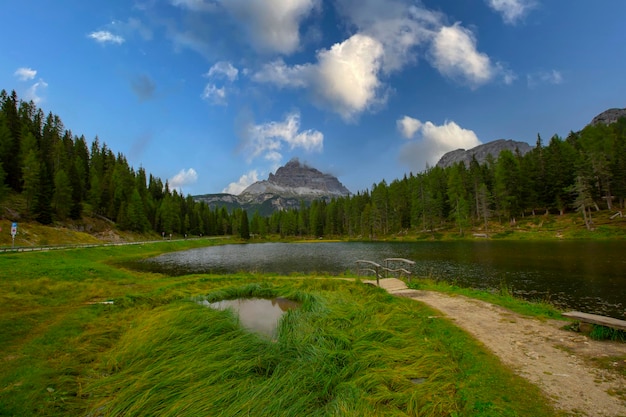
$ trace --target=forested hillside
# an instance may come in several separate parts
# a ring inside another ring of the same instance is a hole
[[[12,220],[35,220],[43,224],[70,219],[79,219],[84,214],[103,216],[113,221],[123,230],[142,232],[152,230],[158,233],[165,233],[217,235],[233,233],[232,224],[240,224],[241,212],[228,213],[225,209],[212,211],[204,204],[194,202],[192,198],[182,196],[175,190],[170,190],[167,182],[146,173],[143,168],[135,169],[129,165],[125,156],[120,153],[115,153],[97,138],[90,143],[82,136],[74,135],[71,130],[65,128],[59,116],[50,113],[46,115],[34,103],[19,100],[15,92],[8,94],[3,90],[0,95],[0,204],[10,193],[21,196],[25,207],[17,213],[13,207]],[[0,216],[7,216],[7,212],[1,211]]]
[[[287,212],[278,212],[271,216],[267,225],[270,231],[287,235],[308,234],[315,235],[384,236],[412,231],[430,231],[455,225],[460,234],[471,228],[487,231],[492,221],[511,223],[524,216],[549,213],[561,215],[569,211],[579,211],[588,229],[592,229],[591,212],[602,209],[623,210],[626,193],[626,117],[615,123],[590,125],[576,133],[572,132],[564,139],[554,135],[546,146],[538,135],[536,146],[523,156],[504,150],[497,159],[487,157],[487,161],[480,164],[474,159],[467,165],[461,162],[447,168],[437,167],[387,183],[383,181],[373,185],[371,190],[329,202],[315,202],[310,206]]]
[[[19,100],[15,92],[9,94],[3,90],[0,95],[0,204],[10,196],[18,196],[23,203],[23,210],[2,210],[0,217],[20,216],[20,220],[35,220],[43,224],[79,218],[86,214],[106,217],[116,223],[119,228],[131,231],[199,235],[240,234],[253,234],[369,236],[383,236],[401,232],[431,230],[454,224],[461,234],[471,228],[487,229],[489,221],[509,222],[524,215],[549,212],[557,214],[577,210],[586,218],[592,209],[623,209],[626,195],[626,118],[609,125],[602,124],[592,125],[563,139],[554,135],[546,145],[538,136],[536,147],[524,156],[507,151],[480,164],[474,160],[467,167],[463,162],[447,168],[436,167],[387,183],[383,181],[351,196],[301,205],[298,209],[277,212],[267,218],[253,212],[250,223],[244,210],[210,209],[206,204],[181,195],[160,179],[129,165],[124,155],[114,152],[96,138],[91,142],[65,128],[59,116],[50,113],[46,115],[34,103]]]

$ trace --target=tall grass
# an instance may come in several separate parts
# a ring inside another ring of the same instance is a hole
[[[0,415],[88,416],[226,416],[243,415],[266,416],[476,416],[555,415],[538,389],[501,366],[500,362],[447,320],[431,318],[435,313],[419,302],[393,297],[381,290],[355,282],[326,278],[277,277],[268,275],[238,274],[225,276],[193,275],[177,277],[135,272],[115,265],[164,250],[164,246],[148,245],[143,247],[107,248],[3,256],[0,272],[0,353]],[[279,296],[302,302],[300,308],[284,314],[275,342],[244,330],[232,312],[212,310],[195,302],[200,298],[212,301],[229,298]],[[115,304],[92,304],[109,299]],[[170,249],[179,249],[184,244],[175,244]]]

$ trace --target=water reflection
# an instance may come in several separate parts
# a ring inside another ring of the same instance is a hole
[[[398,257],[417,261],[412,270],[415,276],[428,277],[464,286],[497,291],[504,285],[512,289],[515,294],[531,300],[546,300],[564,308],[611,316],[623,319],[626,307],[626,241],[588,242],[584,241],[552,242],[480,241],[440,242],[361,242],[273,243],[230,245],[202,248],[162,255],[145,262],[142,267],[173,274],[206,273],[266,272],[287,275],[298,273],[318,273],[339,274],[356,269],[355,260],[364,259],[380,262],[386,258]]]
[[[278,297],[271,299],[248,298],[242,299],[226,300],[210,303],[206,300],[200,302],[201,304],[214,309],[221,310],[231,309],[238,315],[240,323],[244,328],[274,340],[277,335],[277,329],[279,321],[283,314],[288,311],[299,307],[300,303],[284,298]]]

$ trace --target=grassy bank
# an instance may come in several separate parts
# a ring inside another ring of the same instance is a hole
[[[436,313],[418,302],[393,297],[378,289],[355,282],[323,277],[283,277],[240,274],[225,276],[193,275],[174,277],[125,269],[124,262],[200,244],[185,241],[155,244],[0,255],[0,316],[2,364],[0,372],[0,415],[28,416],[105,415],[226,416],[237,415],[402,416],[496,416],[555,415],[537,388],[501,366],[498,360],[449,322],[433,318]],[[283,319],[279,338],[274,342],[241,329],[231,312],[208,309],[194,301],[199,298],[212,299],[283,296],[303,303],[301,309],[290,311]]]

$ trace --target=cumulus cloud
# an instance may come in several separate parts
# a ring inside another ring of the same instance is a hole
[[[443,14],[403,0],[337,0],[337,12],[346,20],[348,27],[356,33],[327,49],[318,50],[315,62],[289,65],[281,58],[266,64],[251,77],[254,81],[273,84],[281,88],[300,88],[308,90],[319,106],[337,113],[346,121],[352,121],[364,111],[374,109],[385,102],[388,89],[385,82],[385,77],[416,62],[420,55],[426,55],[433,66],[443,75],[456,82],[476,88],[499,77],[507,84],[511,84],[517,77],[501,63],[493,63],[487,54],[478,51],[476,39],[471,31],[458,23],[451,26],[444,25],[445,18]]]
[[[423,123],[417,119],[405,116],[397,121],[397,126],[400,131],[407,139],[411,139],[401,148],[400,161],[408,166],[417,172],[424,170],[426,166],[432,166],[436,164],[443,154],[452,150],[473,148],[481,143],[476,134],[471,130],[465,129],[461,127],[453,121],[446,121],[441,125],[436,125],[429,121]],[[408,135],[412,130],[412,135]],[[414,131],[411,129],[417,127]],[[405,129],[408,125],[409,129]]]
[[[300,22],[319,6],[320,0],[274,0],[270,2],[266,0],[230,0],[221,3],[237,20],[243,29],[248,32],[249,39],[256,48],[262,51],[273,52],[284,54],[294,53],[300,46]]]
[[[26,81],[34,79],[37,73],[37,71],[33,69],[25,67],[21,67],[23,68],[18,68],[14,73],[14,74],[18,79],[22,81]]]
[[[489,7],[501,14],[505,23],[510,24],[515,24],[526,16],[530,10],[536,6],[535,0],[486,0]]]
[[[384,100],[376,94],[380,91],[381,83],[378,77],[382,62],[383,46],[375,39],[364,35],[356,34],[345,41],[332,46],[330,50],[324,50],[318,53],[318,64],[315,71],[314,92],[318,99],[325,104],[329,104],[345,119],[350,119],[370,106],[378,100]]]
[[[252,170],[246,174],[242,175],[237,182],[230,183],[227,187],[222,190],[223,193],[233,194],[234,195],[238,195],[249,186],[258,181],[258,174],[256,170]]]
[[[183,169],[178,173],[168,180],[168,183],[171,189],[182,190],[182,187],[188,185],[193,184],[197,181],[198,177],[197,172],[192,168],[186,169],[188,170]]]
[[[431,48],[431,60],[433,65],[441,74],[459,82],[466,84],[474,88],[484,84],[492,79],[495,75],[495,71],[490,59],[486,54],[478,52],[476,45],[476,40],[472,32],[457,23],[452,26],[445,26],[441,28],[434,38]]]
[[[227,96],[226,89],[223,87],[220,88],[213,84],[210,83],[206,85],[202,94],[202,98],[208,101],[213,104],[220,105],[227,105]]]
[[[232,63],[225,61],[220,61],[213,65],[205,75],[206,77],[213,78],[225,78],[231,82],[236,80],[239,72],[238,69],[233,66]]]
[[[202,98],[216,105],[227,105],[227,88],[223,85],[220,87],[212,81],[217,80],[225,80],[225,82],[232,82],[237,79],[239,71],[230,62],[220,61],[213,65],[208,72],[204,74],[204,77],[209,78],[212,82],[207,83],[202,94]]]
[[[300,114],[297,112],[292,112],[286,116],[285,120],[281,122],[274,121],[259,125],[251,124],[246,127],[243,132],[244,150],[247,154],[248,161],[261,157],[269,161],[278,162],[282,157],[282,151],[285,146],[292,150],[298,148],[308,152],[320,152],[323,148],[323,134],[315,130],[310,130],[300,131]]]
[[[402,136],[408,139],[412,138],[415,134],[422,126],[422,122],[417,119],[405,115],[401,119],[397,120],[397,129],[401,132]]]
[[[557,85],[561,84],[565,81],[561,72],[556,70],[551,71],[543,71],[530,74],[527,75],[527,83],[530,88],[534,88],[541,84],[548,84]]]
[[[109,31],[103,30],[99,31],[96,31],[89,34],[88,37],[92,39],[101,44],[105,44],[110,43],[119,45],[125,42],[125,40],[123,37],[114,34]]]
[[[266,64],[257,72],[252,75],[253,80],[260,83],[268,83],[273,84],[281,88],[287,87],[298,88],[305,88],[310,85],[313,79],[315,70],[315,66],[311,64],[288,66],[282,59],[278,59]]]
[[[386,73],[401,69],[406,65],[417,60],[418,55],[415,48],[430,42],[436,31],[442,24],[443,16],[436,12],[414,5],[409,5],[406,1],[390,0],[382,2],[378,0],[337,0],[337,8],[344,18],[360,32],[377,40],[383,45],[384,53],[382,57],[383,62],[382,69]]]
[[[355,34],[343,42],[334,44],[330,49],[325,49],[318,52],[316,63],[292,66],[288,66],[282,61],[276,61],[263,67],[257,74],[253,75],[253,79],[259,82],[269,82],[281,87],[301,87],[308,88],[319,106],[325,108],[330,108],[346,120],[352,120],[360,113],[378,102],[383,102],[385,98],[380,95],[382,84],[378,77],[382,62],[383,47],[376,39],[362,34]]]

